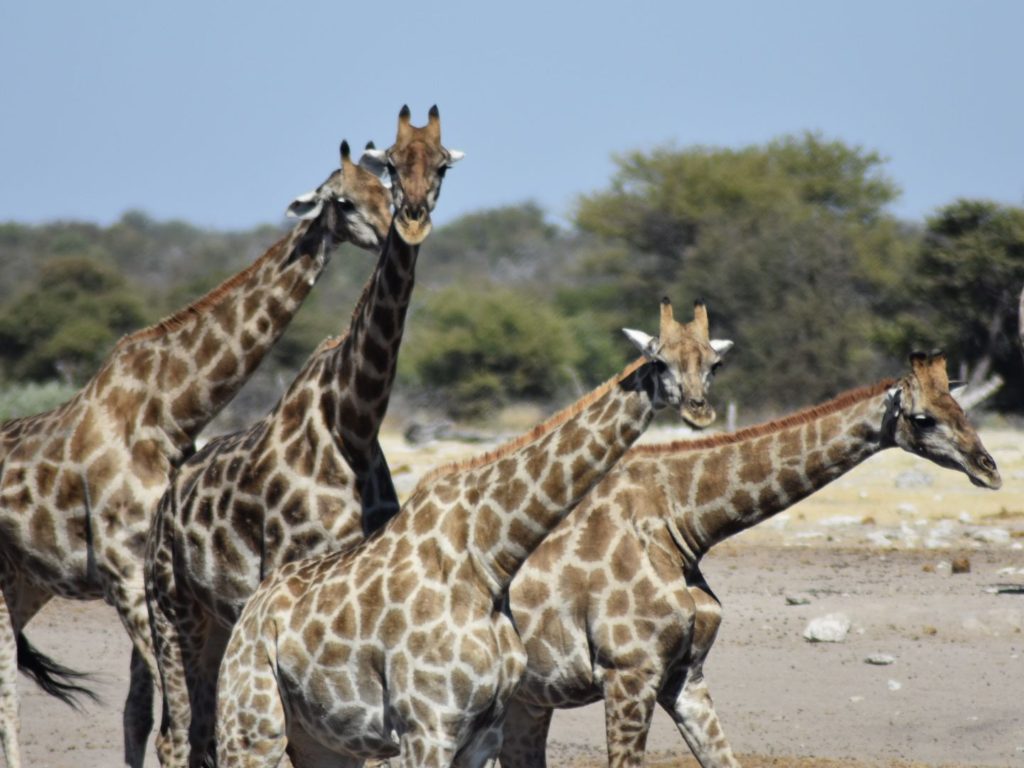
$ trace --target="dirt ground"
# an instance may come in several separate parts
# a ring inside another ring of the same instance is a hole
[[[727,736],[745,766],[825,766],[1024,766],[1024,435],[1005,430],[982,433],[1004,476],[1004,489],[995,493],[974,489],[964,477],[893,450],[882,454],[802,504],[717,548],[706,559],[703,571],[724,606],[724,621],[706,667],[706,676]],[[111,608],[99,604],[53,601],[30,625],[27,634],[40,649],[72,667],[93,672],[102,701],[76,712],[41,694],[25,677],[19,679],[25,765],[82,768],[121,765],[121,706],[127,688],[128,642]],[[556,714],[549,743],[550,765],[595,766],[604,763],[602,708],[596,705]],[[393,436],[385,446],[400,490],[407,492],[422,470],[442,460],[488,447],[437,443],[415,450]],[[695,765],[673,724],[659,711],[650,736],[648,765]],[[809,643],[801,635],[810,620],[831,613],[845,613],[852,625],[841,643]],[[888,666],[865,663],[875,653],[893,657]],[[970,572],[953,574],[953,562],[968,559]]]

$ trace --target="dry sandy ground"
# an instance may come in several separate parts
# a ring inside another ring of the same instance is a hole
[[[725,619],[705,670],[725,731],[746,766],[1024,766],[1024,435],[1003,431],[983,434],[1004,475],[1005,488],[997,494],[974,489],[962,475],[939,469],[897,451],[885,452],[797,508],[719,547],[705,560],[704,573],[724,604]],[[23,748],[28,766],[84,768],[120,765],[120,711],[127,684],[128,643],[110,607],[54,600],[30,625],[28,633],[34,644],[68,665],[94,672],[103,703],[77,713],[40,694],[26,678],[20,678]],[[556,714],[548,752],[551,765],[600,765],[603,761],[603,716],[599,705]],[[423,469],[447,457],[483,448],[439,444],[413,451],[394,437],[388,453],[399,487],[407,490]],[[666,715],[657,713],[649,742],[651,765],[690,765],[688,751]],[[809,619],[836,612],[847,614],[853,626],[844,643],[812,645],[801,637]],[[950,562],[961,555],[970,558],[970,573],[951,574]],[[868,665],[863,659],[879,652],[895,658],[889,666]],[[808,597],[806,605],[787,605],[788,594]]]

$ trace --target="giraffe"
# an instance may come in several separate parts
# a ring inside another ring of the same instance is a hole
[[[634,331],[629,335],[645,354],[614,378],[525,435],[484,456],[427,473],[397,516],[357,548],[293,562],[271,575],[248,602],[234,628],[219,673],[217,731],[219,766],[276,766],[287,750],[295,768],[352,763],[401,754],[402,766],[481,765],[499,746],[503,711],[526,661],[506,607],[506,588],[519,565],[544,536],[616,462],[649,424],[656,410],[670,405],[694,426],[705,427],[715,416],[706,398],[711,372],[732,342],[710,343],[706,309],[698,303],[692,323],[678,323],[665,299],[658,340]]]
[[[503,768],[545,765],[545,741],[553,710],[604,700],[609,766],[642,766],[647,733],[656,702],[668,712],[703,768],[738,766],[722,731],[703,676],[703,664],[721,622],[721,606],[701,575],[699,561],[714,544],[793,505],[884,448],[897,447],[967,474],[973,484],[996,489],[1001,484],[996,466],[949,391],[944,356],[914,354],[908,376],[847,392],[828,402],[766,424],[690,442],[638,446],[530,556],[509,587],[511,609],[527,653],[527,669],[507,715],[501,761]]]
[[[216,438],[182,465],[159,505],[147,553],[147,584],[158,663],[162,677],[166,718],[161,728],[170,746],[161,757],[165,765],[200,764],[213,733],[216,677],[225,642],[246,600],[271,569],[306,555],[352,546],[398,512],[398,501],[378,439],[394,378],[419,247],[430,230],[430,216],[445,170],[463,155],[440,145],[440,115],[435,105],[424,128],[411,127],[407,106],[400,112],[396,145],[385,152],[394,190],[405,190],[378,262],[356,306],[347,335],[322,342],[272,411],[248,430]]]
[[[90,382],[66,403],[49,412],[0,424],[0,622],[0,737],[9,768],[19,767],[16,669],[32,674],[47,690],[67,700],[83,690],[64,669],[34,649],[22,633],[30,618],[55,595],[73,599],[103,599],[114,606],[132,641],[132,678],[125,713],[125,756],[129,765],[141,766],[152,717],[153,658],[142,571],[143,550],[152,514],[174,468],[192,452],[194,438],[242,386],[290,321],[323,270],[332,249],[344,240],[374,251],[382,245],[391,219],[389,191],[374,174],[354,164],[343,142],[341,165],[324,183],[292,204],[289,212],[299,220],[293,230],[247,267],[190,305],[154,325],[121,338]]]

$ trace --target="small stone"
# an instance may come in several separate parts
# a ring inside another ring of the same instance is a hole
[[[799,594],[789,594],[785,596],[785,601],[787,605],[795,606],[800,605],[806,605],[811,603],[811,596],[801,593]]]
[[[864,700],[864,696],[854,695],[849,697],[850,702],[855,703],[856,703],[860,702]]]
[[[922,571],[926,573],[935,573],[935,564],[927,563],[922,566]]]
[[[970,537],[979,542],[990,544],[1004,545],[1009,543],[1011,538],[1009,531],[1005,529],[996,527],[976,528],[969,533]]]
[[[894,679],[887,680],[887,686],[890,691],[897,691],[902,688],[902,684]]]
[[[882,653],[870,654],[865,658],[865,662],[872,665],[884,666],[893,664],[896,660],[894,656]]]
[[[920,470],[913,469],[902,472],[896,476],[894,484],[898,488],[917,488],[930,487],[933,483],[932,475]]]
[[[825,642],[838,643],[844,641],[850,629],[851,621],[844,613],[834,613],[813,619],[809,622],[803,633],[803,637],[810,642]]]
[[[938,630],[935,626],[927,625],[922,628],[922,634],[929,636],[934,636],[938,634]]]
[[[961,557],[954,558],[951,563],[951,572],[954,574],[960,574],[969,573],[971,570],[971,566],[970,559],[966,556],[959,556]]]

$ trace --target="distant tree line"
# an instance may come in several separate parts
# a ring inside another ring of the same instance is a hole
[[[580,199],[568,229],[552,225],[534,203],[472,213],[436,229],[423,248],[399,375],[407,396],[440,406],[458,418],[486,417],[496,405],[522,399],[557,403],[610,376],[633,354],[617,329],[626,326],[655,330],[658,299],[669,295],[682,315],[696,297],[708,302],[714,335],[733,338],[737,348],[715,387],[719,400],[736,399],[746,412],[767,413],[819,401],[843,389],[904,371],[906,354],[914,348],[945,348],[954,373],[979,381],[997,373],[1007,382],[991,404],[1002,411],[1024,411],[1024,377],[1016,330],[1017,297],[1024,282],[1024,208],[977,200],[954,200],[923,222],[900,221],[887,209],[899,194],[878,153],[805,133],[742,149],[664,147],[620,156],[608,186]],[[159,223],[133,211],[109,228],[68,222],[42,226],[0,225],[0,385],[57,379],[69,386],[87,379],[118,337],[184,304],[258,256],[285,230],[273,226],[240,233],[209,232],[178,222]],[[265,367],[265,376],[286,382],[323,335],[343,331],[373,258],[343,247]]]

